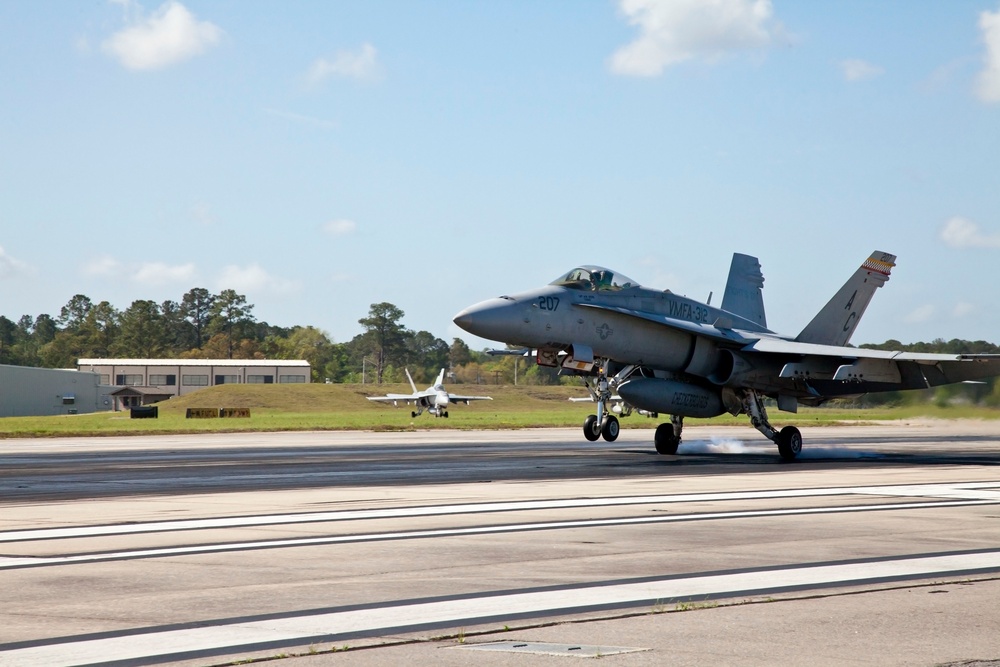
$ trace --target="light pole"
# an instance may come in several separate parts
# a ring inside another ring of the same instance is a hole
[[[369,360],[367,357],[363,357],[362,384],[366,384],[366,365]],[[377,361],[371,359],[371,361],[377,365]]]

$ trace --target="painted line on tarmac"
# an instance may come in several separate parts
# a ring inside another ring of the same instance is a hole
[[[430,506],[231,517],[37,529],[6,531],[0,532],[0,543],[176,531],[263,526],[305,523],[404,518],[466,514],[618,506],[691,502],[710,502],[832,496],[863,495],[943,498],[1000,501],[1000,491],[992,488],[1000,486],[995,481],[957,484],[899,485],[684,494],[646,496],[476,503]]]
[[[143,664],[326,642],[341,643],[349,639],[417,629],[439,628],[595,610],[626,608],[683,601],[765,594],[815,588],[975,574],[1000,571],[1000,551],[981,552],[913,557],[879,561],[838,563],[686,577],[654,579],[614,584],[596,584],[554,590],[500,593],[457,599],[427,601],[253,619],[199,622],[198,627],[134,630],[110,635],[56,638],[0,647],[0,663],[7,667],[49,667],[130,662]]]
[[[888,503],[868,505],[800,508],[683,514],[666,516],[576,520],[505,524],[460,528],[448,528],[271,540],[209,544],[43,557],[0,557],[0,570],[80,564],[84,563],[183,556],[199,554],[370,542],[551,530],[684,522],[707,520],[828,514],[877,511],[922,509],[1000,504],[1000,500],[945,500],[911,503]]]

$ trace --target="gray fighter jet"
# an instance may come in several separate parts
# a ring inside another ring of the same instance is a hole
[[[847,345],[876,289],[887,281],[896,256],[875,251],[796,337],[782,336],[767,328],[762,295],[763,278],[757,258],[735,253],[720,309],[670,292],[642,287],[624,275],[599,266],[580,266],[541,288],[484,301],[463,310],[453,320],[473,335],[536,351],[537,364],[560,367],[562,373],[580,374],[597,401],[597,414],[586,417],[583,430],[587,440],[616,440],[620,425],[611,408],[624,415],[634,409],[671,416],[657,427],[653,441],[660,454],[675,454],[681,438],[684,417],[709,418],[726,413],[747,415],[755,428],[775,443],[782,458],[792,460],[801,452],[802,436],[793,425],[778,430],[769,422],[763,398],[774,398],[780,411],[796,412],[798,405],[817,406],[829,400],[877,392],[924,388],[1000,376],[1000,355],[927,354],[859,349]],[[624,406],[611,404],[619,396]]]
[[[448,392],[443,384],[446,369],[442,368],[433,385],[422,391],[418,390],[408,370],[404,369],[407,378],[413,391],[411,394],[388,394],[384,396],[368,396],[368,400],[376,402],[391,402],[395,407],[401,401],[407,404],[414,404],[417,408],[411,412],[411,417],[415,418],[423,413],[424,409],[436,417],[448,417],[448,405],[462,403],[468,405],[470,401],[483,400],[494,400],[488,396],[477,396],[453,394]]]

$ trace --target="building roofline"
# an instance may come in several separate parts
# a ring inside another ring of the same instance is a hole
[[[82,358],[77,360],[77,367],[88,366],[173,366],[206,367],[214,366],[223,367],[298,367],[307,368],[311,366],[307,360],[271,360],[249,359],[143,359],[121,358]]]

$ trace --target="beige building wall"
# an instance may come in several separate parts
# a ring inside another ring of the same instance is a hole
[[[222,384],[295,384],[311,382],[311,368],[306,360],[243,360],[221,359],[212,360],[144,359],[78,359],[77,370],[98,373],[101,385],[158,387],[173,396],[181,396],[206,387]]]

